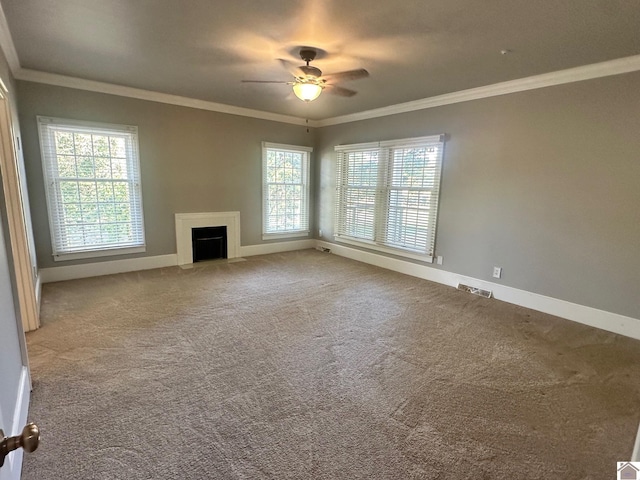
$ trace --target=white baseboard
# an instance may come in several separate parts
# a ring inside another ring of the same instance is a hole
[[[4,431],[6,436],[12,436],[19,435],[27,422],[30,397],[30,382],[28,368],[22,367],[16,401],[16,404],[12,421],[11,431]],[[20,448],[10,453],[5,459],[5,463],[0,472],[0,480],[20,480],[21,474],[23,455],[23,449]]]
[[[41,283],[46,283],[92,277],[112,274],[174,266],[178,264],[177,253],[159,256],[141,257],[130,259],[89,263],[76,265],[44,268],[40,269],[38,277]],[[240,257],[251,256],[312,248],[316,246],[316,241],[312,239],[299,240],[244,246],[240,246]]]
[[[317,246],[329,248],[331,252],[341,256],[413,276],[454,287],[459,283],[493,291],[493,295],[496,299],[528,308],[629,337],[640,340],[640,319],[625,316],[526,291],[461,275],[424,265],[417,264],[364,251],[338,244],[321,241],[316,241]]]
[[[46,283],[99,276],[106,275],[159,268],[177,265],[177,254],[164,255],[145,257],[141,257],[130,259],[91,263],[76,265],[44,268],[39,271],[42,283]]]
[[[638,430],[638,431],[635,442],[630,461],[633,462],[640,462],[640,424]]]
[[[290,251],[307,249],[316,247],[316,240],[312,239],[304,239],[306,240],[287,241],[283,242],[259,244],[258,245],[242,246],[240,248],[240,253],[241,257],[268,254]]]

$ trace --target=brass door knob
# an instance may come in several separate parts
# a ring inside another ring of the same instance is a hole
[[[23,448],[27,452],[32,452],[36,450],[39,444],[40,435],[39,428],[33,423],[29,423],[24,428],[21,435],[12,437],[5,437],[4,432],[0,429],[0,467],[3,466],[6,455],[19,448]]]

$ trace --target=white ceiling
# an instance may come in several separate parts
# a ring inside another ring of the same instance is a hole
[[[41,71],[281,114],[312,119],[334,117],[534,75],[640,54],[640,0],[216,0],[0,0],[22,69]],[[308,105],[294,97],[287,85],[242,84],[241,79],[291,80],[278,58],[302,64],[298,56],[299,46],[312,46],[325,52],[313,63],[327,73],[357,68],[367,68],[371,77],[341,84],[360,93],[350,99],[324,94]]]

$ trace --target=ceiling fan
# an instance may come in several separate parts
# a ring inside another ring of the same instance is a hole
[[[280,84],[291,85],[296,96],[302,100],[308,102],[315,100],[324,90],[332,94],[347,97],[351,97],[358,92],[336,85],[336,83],[368,77],[369,73],[364,69],[358,69],[329,74],[323,76],[321,70],[309,64],[316,58],[317,52],[314,48],[304,47],[300,49],[300,57],[307,64],[297,67],[292,67],[290,63],[284,60],[279,60],[286,67],[295,78],[291,81],[251,80],[242,80],[243,83],[257,83]]]

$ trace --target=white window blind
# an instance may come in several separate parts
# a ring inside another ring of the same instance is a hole
[[[137,127],[99,124],[54,118],[38,117],[41,147],[54,258],[65,259],[144,251],[145,242],[138,151]]]
[[[350,237],[364,239],[373,241],[375,237],[376,217],[376,198],[378,194],[379,158],[379,149],[363,147],[349,151],[338,151],[338,206],[337,210],[339,233]]]
[[[434,136],[336,147],[338,166],[335,236],[337,240],[359,243],[375,248],[408,252],[411,256],[430,257],[434,255],[440,180],[445,135]]]
[[[306,236],[309,232],[309,174],[310,154],[313,148],[263,142],[262,150],[263,164],[263,239],[277,238],[288,236]]]

